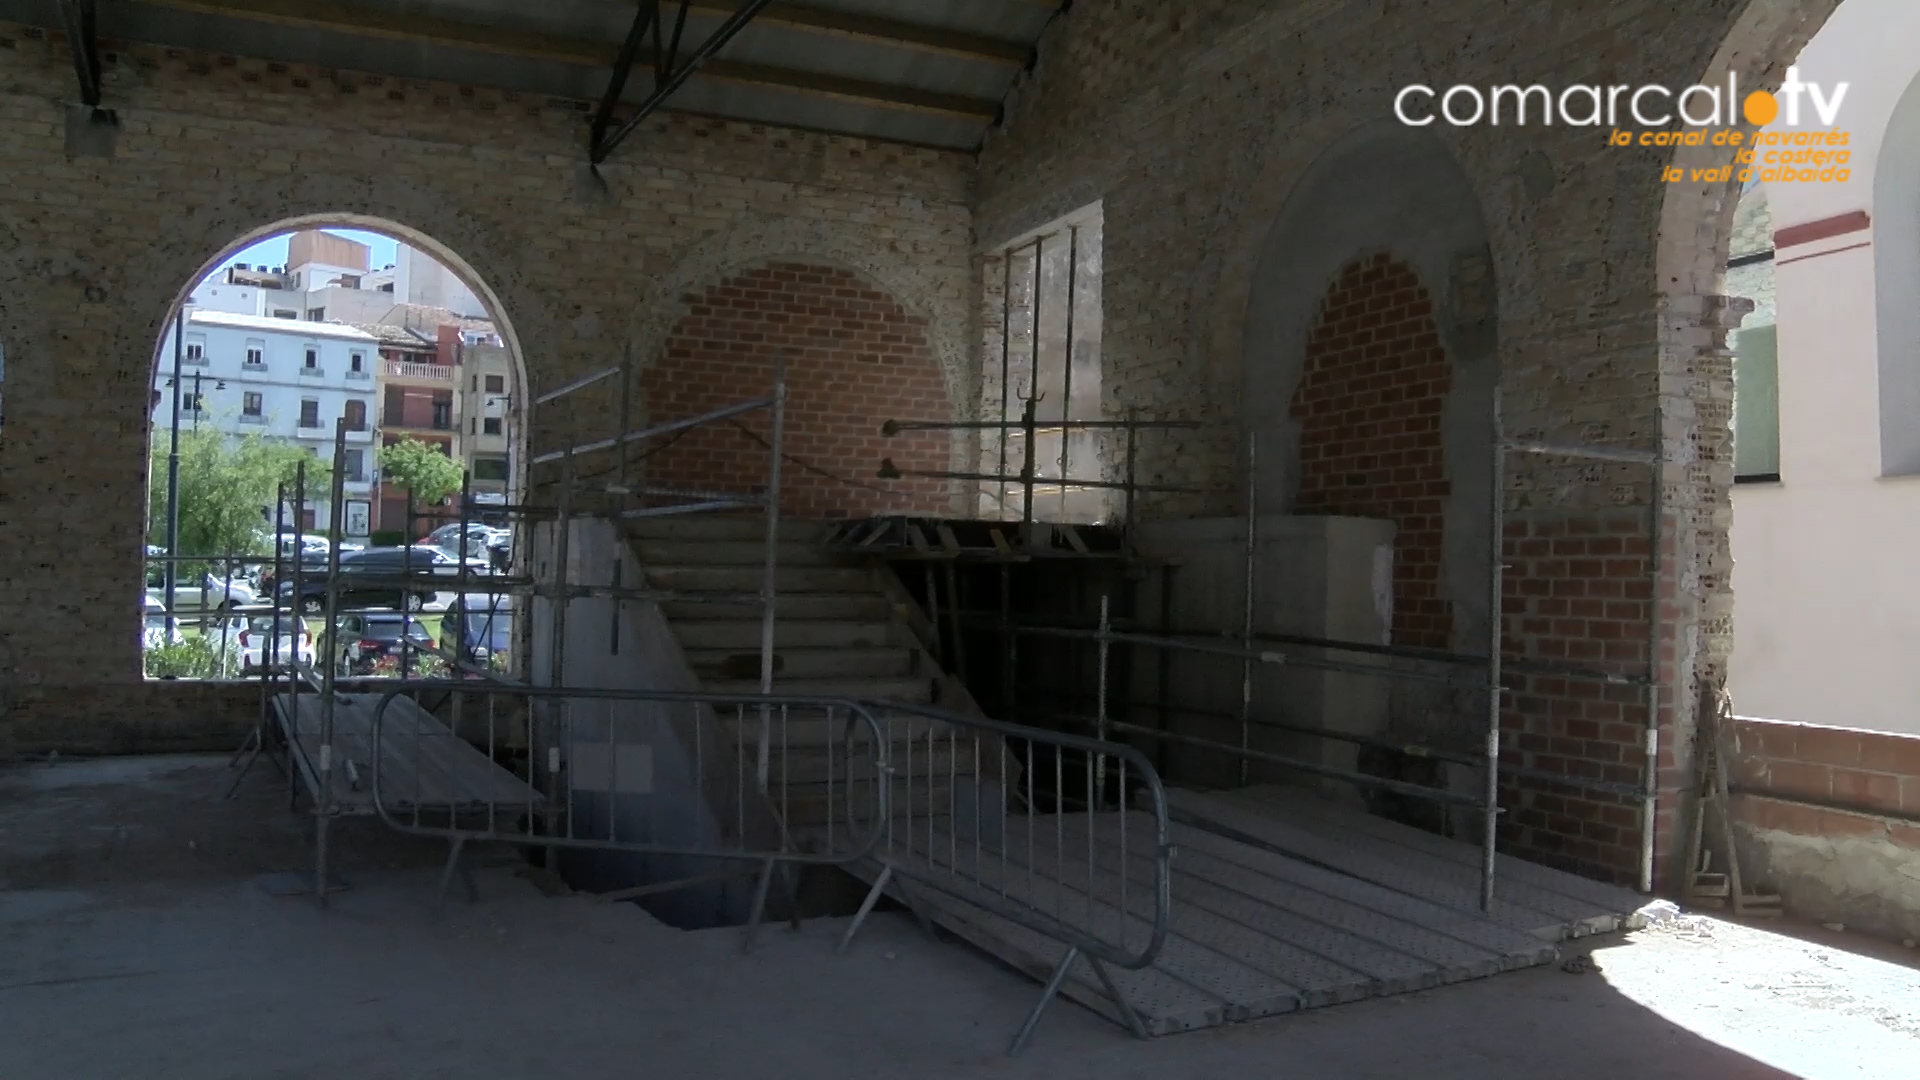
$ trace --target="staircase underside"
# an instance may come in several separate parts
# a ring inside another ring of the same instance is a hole
[[[1490,918],[1477,911],[1479,849],[1280,788],[1255,788],[1226,793],[1170,792],[1175,818],[1170,933],[1158,958],[1143,970],[1108,969],[1150,1035],[1162,1035],[1440,986],[1551,962],[1560,940],[1629,926],[1643,899],[1630,892],[1510,858],[1499,860],[1500,898]],[[893,838],[891,859],[931,879],[888,890],[961,938],[1038,979],[1045,979],[1065,950],[1059,943],[994,913],[981,904],[1024,903],[1073,923],[1076,909],[1113,912],[1094,919],[1104,938],[1119,940],[1118,896],[1125,876],[1130,942],[1144,942],[1152,915],[1152,819],[1142,811],[1128,813],[1124,859],[1120,812],[1037,816],[1031,845],[1023,828],[1013,830],[1004,857],[999,845],[957,837],[942,829]],[[1070,971],[1061,993],[1117,1022],[1122,1020],[1090,964],[1081,959]],[[877,860],[854,869],[871,884],[882,870]],[[1094,829],[1094,866],[1086,866],[1086,832]]]

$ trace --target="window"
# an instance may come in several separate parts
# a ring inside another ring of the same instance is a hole
[[[487,375],[485,378],[485,385],[487,393],[500,393],[504,392],[504,376],[498,375]]]
[[[245,353],[245,365],[257,367],[263,367],[265,363],[264,357],[265,349],[265,342],[260,339],[250,339],[246,342]]]
[[[431,427],[436,430],[448,430],[451,426],[451,405],[450,401],[437,400],[432,403]]]
[[[307,314],[308,321],[321,322],[325,320],[325,310],[323,306],[322,308],[316,308],[308,309]]]
[[[304,352],[304,367],[309,370],[316,370],[319,366],[319,350],[314,346],[307,346]]]
[[[347,430],[357,432],[366,430],[366,402],[356,399],[350,399],[345,403],[344,414],[345,426]]]
[[[478,420],[470,417],[469,426],[469,433],[473,434],[477,433],[478,427],[477,428]]]
[[[508,461],[507,457],[476,456],[473,461],[473,478],[477,481],[485,481],[504,482],[508,480]]]
[[[502,434],[502,419],[494,417],[488,417],[483,420],[482,429],[484,434],[497,436]]]
[[[181,412],[197,413],[201,410],[202,400],[202,394],[188,392],[181,395]]]
[[[320,427],[319,412],[319,402],[314,399],[302,399],[300,407],[299,427],[307,429]]]
[[[243,397],[243,416],[255,418],[263,417],[263,394],[259,392],[244,392]]]
[[[354,351],[350,353],[349,371],[352,373],[360,373],[364,372],[365,357],[364,353],[360,351]]]
[[[477,393],[479,388],[478,379],[478,375],[470,376],[470,391]]]
[[[1734,390],[1732,425],[1736,483],[1780,480],[1779,419],[1777,369],[1777,326],[1768,325],[1739,330],[1735,335]]]
[[[298,314],[295,310],[279,309],[275,309],[272,315],[276,318],[293,320],[298,318]]]
[[[365,482],[365,451],[360,449],[347,449],[344,455],[345,477],[347,481],[358,483]]]
[[[184,347],[184,361],[188,363],[200,364],[205,362],[205,339],[203,335],[189,335],[185,338]]]

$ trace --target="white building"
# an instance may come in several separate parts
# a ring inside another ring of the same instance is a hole
[[[459,315],[478,318],[488,315],[483,304],[455,275],[430,256],[403,244],[398,246],[396,263],[377,270],[370,269],[370,247],[326,232],[309,229],[290,236],[287,266],[237,264],[195,288],[190,301],[204,309],[315,322],[382,323],[396,306],[408,304],[447,309]]]
[[[347,421],[344,526],[345,536],[366,536],[369,531],[375,448],[376,369],[381,362],[375,338],[365,332],[342,325],[309,323],[265,316],[190,309],[182,337],[181,426],[209,425],[235,435],[254,433],[300,445],[319,456],[331,460],[336,420]],[[164,341],[154,383],[156,428],[168,428],[172,414],[173,334]],[[310,507],[305,528],[324,528],[332,513],[323,493]]]
[[[1913,653],[1920,638],[1920,576],[1913,571],[1914,540],[1920,536],[1920,225],[1920,55],[1909,46],[1920,34],[1920,5],[1908,0],[1845,0],[1800,54],[1796,76],[1830,94],[1847,85],[1834,127],[1847,133],[1848,178],[1761,181],[1741,200],[1725,290],[1755,303],[1735,338],[1735,486],[1731,534],[1735,632],[1728,685],[1742,715],[1902,733],[1920,733],[1920,670]]]

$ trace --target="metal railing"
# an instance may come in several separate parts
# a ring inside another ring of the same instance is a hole
[[[655,881],[601,895],[629,898],[716,883],[732,874],[675,873],[715,861],[753,864],[759,875],[746,921],[748,942],[764,917],[776,868],[840,866],[875,857],[888,818],[887,745],[871,707],[848,699],[798,696],[764,697],[641,689],[548,688],[489,682],[412,680],[387,690],[372,709],[369,743],[372,812],[396,831],[447,840],[451,846],[440,886],[447,888],[467,843],[504,843],[558,850],[645,856]],[[755,773],[762,739],[771,746],[772,776],[763,789]],[[489,766],[510,750],[525,766],[511,776]],[[790,912],[795,904],[791,883],[784,878]],[[420,703],[430,697],[439,699],[431,712]]]
[[[977,908],[993,918],[977,922],[990,935],[994,919],[1004,920],[1063,947],[1042,992],[1010,1043],[1009,1054],[1022,1050],[1046,1007],[1082,961],[1095,977],[1086,989],[1104,992],[1133,1034],[1146,1038],[1145,1024],[1115,982],[1108,966],[1136,970],[1154,963],[1170,931],[1172,850],[1166,795],[1157,771],[1141,752],[1116,742],[895,703],[870,705],[882,716],[888,748],[886,815],[876,855],[879,872],[839,947],[848,948],[882,895],[892,890],[929,926],[936,897]]]

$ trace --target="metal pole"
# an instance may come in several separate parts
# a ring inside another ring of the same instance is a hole
[[[1132,423],[1138,411],[1130,407],[1127,412],[1128,425],[1125,431],[1125,487],[1124,491],[1125,505],[1123,527],[1123,535],[1127,548],[1131,550],[1133,538],[1136,534],[1136,472],[1135,459],[1137,444],[1137,430]]]
[[[557,587],[553,599],[549,685],[556,689],[565,685],[564,661],[570,578],[569,572],[572,488],[575,481],[573,454],[570,447],[563,459],[554,545],[554,576]],[[559,774],[560,741],[564,724],[565,698],[556,696],[547,721],[546,790],[549,812],[571,813],[571,806],[558,807],[561,790]],[[558,870],[558,848],[550,846],[546,848],[547,869]],[[529,732],[530,754],[536,768],[540,767],[537,736]],[[552,823],[550,818],[546,825],[551,831]]]
[[[1097,687],[1096,738],[1105,741],[1108,736],[1108,685],[1110,638],[1110,596],[1103,591],[1099,604],[1099,635],[1097,649]],[[1100,754],[1096,763],[1097,773],[1093,804],[1089,809],[1090,813],[1105,807],[1104,793],[1107,768],[1106,754]]]
[[[411,548],[414,544],[417,525],[417,511],[414,489],[409,485],[406,492],[405,511],[405,528],[401,579],[404,584],[399,598],[403,621],[403,643],[399,651],[399,669],[402,680],[411,676],[410,654],[404,645],[405,629],[412,624],[408,606],[411,596],[412,576]]]
[[[1074,302],[1076,285],[1077,225],[1069,227],[1069,248],[1066,298],[1065,353],[1063,372],[1063,387],[1060,417],[1062,421],[1059,467],[1062,480],[1060,513],[1064,521],[1066,515],[1069,486],[1067,482],[1071,480],[1070,464],[1072,429],[1069,425],[1072,419],[1072,370],[1074,355]]]
[[[1024,464],[1022,472],[1023,500],[1021,533],[1023,545],[1030,548],[1033,543],[1033,493],[1036,469],[1036,414],[1038,397],[1030,395],[1026,401],[1023,416],[1023,425],[1025,440]]]
[[[171,385],[172,389],[170,440],[168,457],[166,543],[168,559],[164,569],[164,597],[167,635],[169,642],[179,627],[175,614],[177,566],[172,557],[177,556],[179,505],[178,498],[179,468],[179,430],[185,310],[184,306],[176,317]]]
[[[278,592],[283,580],[279,546],[284,523],[286,484],[282,480],[276,487],[274,546],[274,571],[272,579],[273,599],[266,644],[262,652],[261,671],[261,738],[266,738],[264,729],[271,719],[271,667],[278,657],[278,632],[280,627]],[[297,637],[292,652],[297,654]]]
[[[1003,256],[1003,304],[1002,317],[1001,396],[999,420],[1003,425],[1007,420],[1011,401],[1010,382],[1011,269],[1014,254],[1010,251]],[[999,485],[998,502],[1002,517],[1005,517],[1006,482],[1004,478],[1008,467],[1007,440],[1007,429],[1003,426],[999,431],[998,439],[999,461],[998,473],[1002,478]]]
[[[458,621],[454,628],[455,654],[465,660],[470,660],[466,643],[467,597],[471,585],[467,559],[467,548],[472,496],[472,474],[469,468],[463,470],[457,551],[458,558],[456,604],[459,614]],[[487,606],[489,625],[495,607],[490,598]],[[443,611],[443,629],[446,615]],[[403,626],[410,624],[403,620]]]
[[[1490,557],[1488,592],[1487,727],[1485,737],[1480,904],[1482,912],[1490,912],[1493,906],[1496,867],[1501,719],[1503,633],[1505,450],[1499,391],[1496,386],[1491,413],[1492,430],[1489,503]]]
[[[777,548],[782,471],[781,448],[784,437],[784,411],[787,392],[785,359],[783,355],[776,363],[771,421],[768,489],[766,499],[766,533],[764,572],[761,593],[762,619],[760,638],[760,692],[764,697],[772,694],[775,637]],[[766,792],[769,780],[771,745],[771,711],[762,705],[756,776],[760,791]]]
[[[294,624],[304,633],[307,629],[304,610],[304,527],[306,462],[303,456],[296,466],[294,501],[292,517],[295,527],[293,546],[292,588],[290,593]],[[297,702],[302,675],[298,668],[297,636],[293,642],[288,665],[288,714],[295,733],[301,728]],[[320,659],[316,650],[316,663]]]
[[[1655,830],[1658,794],[1659,746],[1659,718],[1662,634],[1662,595],[1664,504],[1664,464],[1658,455],[1651,467],[1652,479],[1649,518],[1649,564],[1651,583],[1648,601],[1648,675],[1646,687],[1645,748],[1645,770],[1643,780],[1640,865],[1640,891],[1651,895],[1654,888]]]
[[[1239,762],[1239,783],[1245,787],[1250,781],[1250,761],[1246,754],[1251,748],[1253,685],[1253,660],[1251,656],[1257,582],[1257,459],[1257,434],[1250,429],[1247,442],[1247,475],[1246,502],[1247,519],[1245,535],[1244,570],[1245,593],[1243,600],[1241,643],[1243,652],[1240,718],[1242,755]]]
[[[327,907],[327,881],[329,824],[334,812],[332,774],[336,700],[335,679],[337,666],[327,662],[321,668],[319,794],[316,804],[315,894],[318,907]],[[344,495],[345,418],[336,419],[332,473],[329,484],[328,553],[324,623],[330,646],[337,635],[339,587],[338,583],[340,551],[336,539],[340,535]]]

